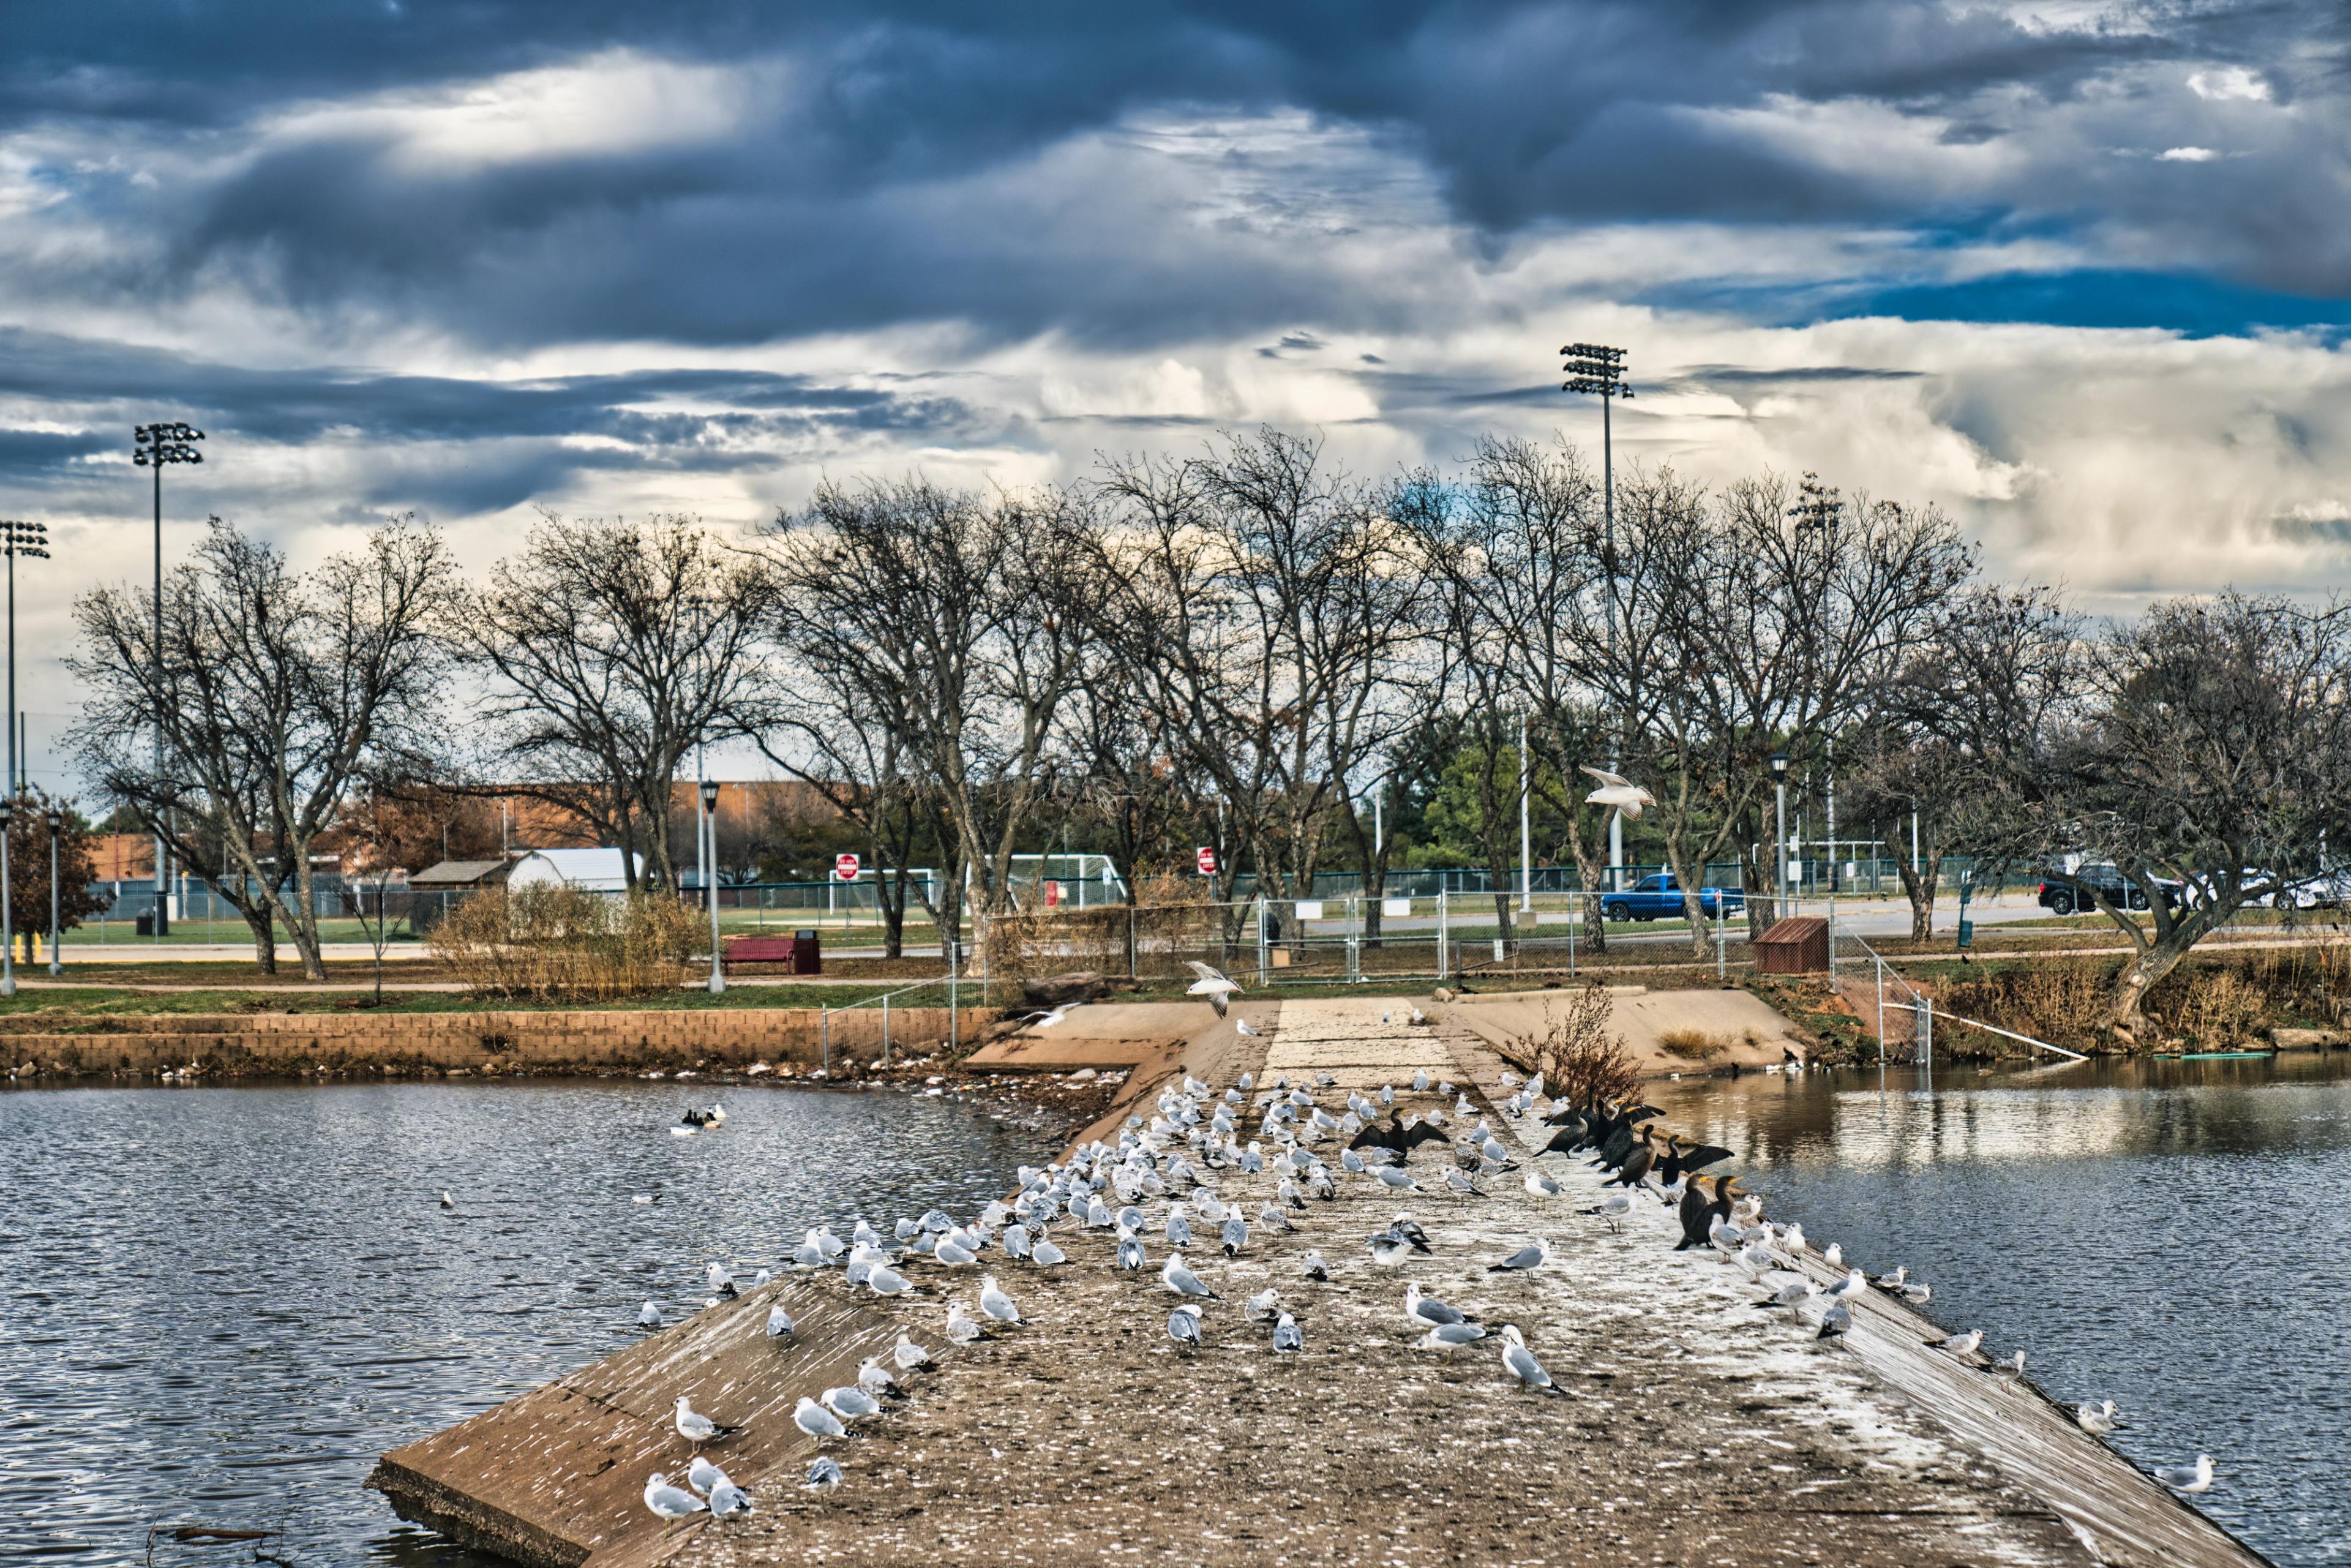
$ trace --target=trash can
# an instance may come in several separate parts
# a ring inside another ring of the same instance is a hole
[[[154,916],[152,911],[136,915],[134,923],[135,934],[141,937],[152,937],[154,934]]]
[[[820,937],[816,929],[795,930],[790,945],[789,969],[790,974],[813,976],[821,974]]]

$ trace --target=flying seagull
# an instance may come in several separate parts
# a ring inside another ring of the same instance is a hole
[[[1050,1028],[1064,1021],[1073,1004],[1065,1004],[1048,1010],[1032,1012],[1026,1020],[1033,1029],[1040,1030]]]
[[[1186,994],[1206,997],[1218,1018],[1227,1016],[1230,997],[1243,988],[1207,964],[1196,960],[1187,960],[1186,965],[1199,977],[1186,989]]]
[[[2199,1494],[2210,1490],[2214,1480],[2212,1462],[2209,1454],[2199,1454],[2192,1466],[2160,1467],[2154,1471],[2157,1480],[2172,1490],[2188,1494]]]
[[[1587,766],[1581,766],[1581,770],[1598,781],[1601,787],[1592,791],[1586,798],[1587,804],[1611,807],[1628,820],[1638,820],[1645,806],[1653,806],[1656,803],[1652,793],[1619,775]]]

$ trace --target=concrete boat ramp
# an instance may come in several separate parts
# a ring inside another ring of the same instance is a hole
[[[980,1270],[909,1264],[919,1291],[884,1302],[831,1270],[777,1281],[385,1458],[371,1479],[402,1514],[534,1564],[757,1568],[780,1564],[1326,1563],[1699,1564],[2258,1564],[2263,1560],[2091,1437],[2028,1384],[1963,1364],[1933,1345],[1934,1325],[1871,1291],[1842,1341],[1752,1304],[1760,1293],[1741,1270],[1709,1254],[1673,1252],[1674,1216],[1645,1202],[1616,1232],[1591,1215],[1597,1177],[1554,1155],[1566,1192],[1541,1199],[1499,1175],[1481,1198],[1446,1196],[1435,1145],[1411,1163],[1427,1192],[1399,1194],[1354,1177],[1279,1235],[1255,1218],[1275,1178],[1216,1172],[1219,1195],[1251,1217],[1249,1246],[1227,1260],[1205,1224],[1188,1260],[1223,1300],[1206,1303],[1203,1349],[1182,1352],[1165,1335],[1164,1202],[1149,1205],[1148,1270],[1117,1272],[1108,1233],[1056,1232],[1070,1261],[1050,1270],[986,1255],[1028,1322],[964,1349],[945,1339],[947,1302],[976,1301]],[[1369,998],[1244,1005],[1260,1040],[1187,1007],[1174,1031],[1121,1019],[1137,1063],[1165,1061],[1171,1032],[1178,1065],[1224,1085],[1238,1071],[1332,1075],[1339,1089],[1404,1088],[1421,1067],[1496,1102],[1502,1062],[1483,1036],[1429,1001]],[[795,1400],[845,1382],[904,1329],[937,1357],[899,1407],[824,1444],[847,1478],[827,1492],[800,1486],[815,1444],[790,1424]],[[692,1450],[670,1425],[677,1395],[744,1434],[708,1451],[757,1500],[750,1518],[661,1521],[639,1500],[648,1472],[683,1473]],[[1412,1281],[1495,1327],[1517,1323],[1561,1392],[1529,1393],[1503,1375],[1494,1341],[1447,1354],[1420,1348],[1402,1308]],[[1386,1269],[1362,1244],[1403,1207],[1428,1229],[1435,1256]],[[1303,1354],[1277,1354],[1241,1301],[1270,1285],[1304,1332]],[[1552,1261],[1532,1274],[1486,1271],[1537,1233],[1552,1240]],[[1075,1035],[1040,1045],[1100,1067],[1102,1042]],[[763,1335],[769,1305],[780,1300],[800,1325],[789,1343]],[[1143,1068],[1126,1088],[1145,1115],[1158,1085]],[[1541,1129],[1507,1127],[1490,1116],[1523,1156]],[[1309,1249],[1330,1263],[1328,1283],[1303,1276]]]

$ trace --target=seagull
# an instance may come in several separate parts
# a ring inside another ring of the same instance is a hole
[[[680,1519],[704,1510],[707,1506],[691,1492],[669,1484],[665,1474],[654,1473],[650,1478],[643,1493],[645,1507],[664,1519]]]
[[[1318,1249],[1311,1249],[1302,1260],[1302,1270],[1306,1279],[1327,1282],[1330,1279],[1328,1266],[1322,1258]]]
[[[951,1239],[942,1238],[935,1246],[933,1254],[935,1260],[943,1265],[952,1267],[966,1266],[977,1261],[977,1254],[969,1249]]]
[[[785,1309],[778,1305],[771,1308],[766,1325],[765,1332],[768,1337],[776,1338],[789,1336],[794,1333],[795,1323]]]
[[[1198,1348],[1201,1344],[1200,1308],[1187,1302],[1170,1312],[1166,1329],[1168,1336],[1180,1350]]]
[[[1587,766],[1581,766],[1580,770],[1599,781],[1600,787],[1586,796],[1584,803],[1611,807],[1628,820],[1638,820],[1644,807],[1656,805],[1655,797],[1646,789],[1632,783],[1622,776]]]
[[[1901,1292],[1907,1281],[1907,1266],[1898,1267],[1892,1273],[1880,1276],[1870,1282],[1877,1289],[1890,1292]]]
[[[902,1371],[912,1371],[932,1364],[932,1357],[928,1351],[913,1341],[903,1332],[899,1335],[893,1354],[897,1364]]]
[[[1981,1331],[1970,1331],[1965,1333],[1948,1336],[1941,1343],[1941,1347],[1954,1355],[1965,1356],[1977,1351],[1984,1336]]]
[[[1039,1267],[1050,1267],[1065,1261],[1067,1254],[1057,1244],[1048,1239],[1040,1239],[1033,1244],[1031,1250],[1031,1259]]]
[[[1524,1179],[1524,1189],[1531,1196],[1539,1197],[1558,1196],[1563,1189],[1562,1184],[1555,1178],[1539,1170],[1531,1169]],[[1629,1199],[1629,1191],[1624,1195]]]
[[[1118,1268],[1123,1271],[1138,1271],[1147,1264],[1147,1256],[1142,1242],[1131,1234],[1122,1236],[1117,1245],[1116,1259]]]
[[[1187,960],[1186,965],[1198,977],[1185,994],[1205,996],[1218,1018],[1227,1016],[1230,997],[1243,988],[1208,965],[1196,960]]]
[[[722,1441],[742,1430],[741,1427],[719,1425],[707,1416],[692,1411],[688,1396],[679,1396],[675,1401],[674,1420],[676,1431],[690,1442],[698,1443]]]
[[[707,1287],[710,1291],[725,1298],[732,1299],[739,1293],[730,1271],[721,1262],[714,1261],[708,1267],[706,1273]]]
[[[821,1402],[845,1421],[878,1414],[882,1408],[879,1400],[862,1387],[844,1385],[827,1389],[820,1397]]]
[[[2156,1479],[2165,1486],[2185,1494],[2199,1494],[2210,1490],[2215,1479],[2212,1464],[2210,1455],[2199,1453],[2193,1466],[2160,1467],[2154,1471]]]
[[[1367,1239],[1365,1244],[1371,1249],[1375,1262],[1384,1266],[1394,1266],[1408,1260],[1414,1250],[1412,1244],[1408,1239],[1389,1232],[1383,1232]]]
[[[1829,1307],[1823,1314],[1818,1338],[1826,1339],[1842,1335],[1849,1330],[1851,1322],[1850,1307],[1841,1299]]]
[[[841,1437],[847,1435],[846,1427],[838,1416],[813,1399],[803,1396],[799,1399],[793,1413],[794,1425],[802,1432],[813,1437]]]
[[[1302,1335],[1291,1314],[1282,1312],[1272,1332],[1271,1347],[1277,1353],[1302,1353]]]
[[[726,1473],[705,1457],[697,1453],[691,1461],[687,1474],[688,1486],[707,1495],[716,1485],[729,1481]]]
[[[1501,1358],[1505,1372],[1517,1378],[1523,1387],[1552,1389],[1555,1386],[1549,1374],[1526,1346],[1520,1330],[1514,1324],[1503,1324],[1499,1332],[1503,1341]]]
[[[1407,1321],[1416,1327],[1441,1327],[1459,1325],[1471,1321],[1468,1315],[1435,1298],[1425,1296],[1416,1281],[1408,1285],[1405,1296],[1405,1311]]]
[[[1399,1168],[1383,1165],[1373,1168],[1371,1173],[1384,1186],[1394,1190],[1419,1190],[1416,1180],[1408,1172]]]
[[[1240,1036],[1249,1038],[1262,1038],[1260,1031],[1250,1025],[1246,1019],[1237,1020],[1237,1031]]]
[[[1422,1348],[1447,1350],[1447,1354],[1464,1344],[1475,1343],[1486,1336],[1486,1330],[1476,1322],[1464,1322],[1443,1324],[1433,1327],[1420,1343]]]
[[[1549,1254],[1548,1242],[1539,1236],[1532,1245],[1521,1249],[1499,1263],[1489,1266],[1488,1272],[1526,1271],[1537,1269],[1548,1260]]]
[[[888,1268],[876,1266],[870,1273],[866,1282],[877,1295],[888,1297],[903,1293],[912,1288],[910,1281]]]
[[[993,1275],[983,1275],[979,1301],[982,1312],[991,1320],[1020,1326],[1024,1324],[1019,1311],[1010,1298],[998,1287]]]
[[[1164,1286],[1171,1291],[1187,1298],[1221,1300],[1220,1296],[1207,1286],[1190,1269],[1180,1253],[1170,1255],[1164,1264],[1160,1276]]]
[[[949,1305],[946,1331],[950,1342],[958,1344],[968,1344],[987,1336],[978,1322],[968,1315],[962,1302],[958,1300]]]
[[[456,1206],[455,1198],[450,1192],[444,1190],[442,1194],[440,1199],[440,1207],[444,1209],[454,1209]]]
[[[1277,1291],[1270,1285],[1265,1291],[1246,1300],[1244,1307],[1245,1320],[1254,1322],[1275,1316],[1279,1311]]]
[[[1048,1029],[1064,1021],[1073,1004],[1065,1004],[1048,1010],[1030,1013],[1026,1021],[1037,1030]]]
[[[1605,1194],[1599,1204],[1583,1211],[1587,1214],[1597,1215],[1604,1218],[1613,1232],[1621,1230],[1621,1219],[1633,1211],[1634,1198],[1631,1189],[1621,1189]]]
[[[1221,1232],[1222,1249],[1228,1258],[1237,1257],[1248,1242],[1248,1228],[1245,1220],[1236,1214],[1226,1220]]]
[[[885,1392],[898,1388],[897,1378],[882,1364],[879,1356],[868,1356],[860,1363],[858,1385],[878,1396]]]
[[[656,1328],[662,1325],[662,1318],[659,1307],[654,1301],[648,1299],[643,1305],[637,1317],[637,1322],[640,1327]]]
[[[805,1490],[824,1490],[840,1485],[843,1478],[840,1465],[829,1457],[820,1456],[811,1462],[802,1484]]]
[[[2116,1428],[2120,1424],[2116,1418],[2116,1406],[2112,1399],[2098,1404],[2082,1403],[2075,1407],[2075,1418],[2081,1428],[2093,1435],[2102,1436]]]
[[[739,1513],[754,1512],[752,1501],[747,1493],[729,1480],[723,1480],[709,1492],[708,1509],[714,1518],[722,1518]]]

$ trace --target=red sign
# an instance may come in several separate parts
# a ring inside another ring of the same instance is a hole
[[[861,861],[857,854],[845,852],[837,855],[834,871],[836,880],[846,882],[855,881],[860,872]]]
[[[1047,880],[1044,883],[1044,903],[1049,908],[1057,906],[1061,900],[1061,886],[1058,880]]]
[[[1217,855],[1213,847],[1202,846],[1196,850],[1196,862],[1199,873],[1203,875],[1214,875],[1217,869]]]

